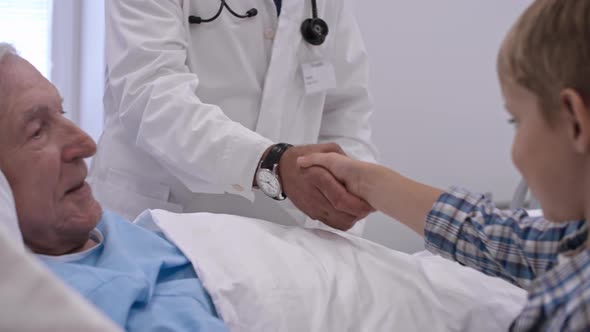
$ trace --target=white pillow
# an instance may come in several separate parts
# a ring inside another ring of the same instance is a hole
[[[204,213],[190,214],[176,214],[159,210],[145,211],[140,219],[150,213],[157,225],[189,257],[205,287],[209,292],[220,315],[232,331],[316,331],[320,332],[365,331],[505,331],[524,305],[526,294],[523,290],[452,263],[443,266],[441,262],[429,260],[427,264],[423,264],[424,259],[397,252],[363,239],[345,233],[297,228],[242,217]]]
[[[16,246],[22,250],[24,247],[22,237],[18,223],[13,195],[10,187],[2,171],[0,171],[0,227],[3,227],[11,240],[14,240]]]

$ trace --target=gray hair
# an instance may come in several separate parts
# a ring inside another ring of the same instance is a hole
[[[7,55],[12,54],[16,55],[17,53],[16,49],[10,44],[2,42],[0,42],[0,61]]]
[[[17,52],[15,48],[10,44],[2,42],[0,42],[0,62],[2,62],[3,58],[8,55],[12,54],[17,56]],[[5,88],[3,87],[4,83],[4,80],[0,74],[0,108],[2,108],[4,104],[3,104],[2,100],[4,99],[3,97],[4,91],[1,91]]]

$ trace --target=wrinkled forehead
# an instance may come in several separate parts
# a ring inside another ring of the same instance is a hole
[[[0,126],[4,121],[17,120],[12,118],[18,117],[20,113],[26,112],[33,108],[41,106],[54,107],[60,107],[61,103],[61,98],[55,87],[27,61],[16,55],[7,55],[0,62]]]
[[[16,55],[7,55],[0,62],[0,160],[5,152],[17,147],[22,139],[25,127],[28,123],[34,119],[32,116],[36,114],[38,109],[53,110],[57,111],[61,110],[61,98],[54,86],[37,71],[30,63]]]

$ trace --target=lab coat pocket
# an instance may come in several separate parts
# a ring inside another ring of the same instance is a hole
[[[168,202],[168,197],[170,192],[170,188],[164,185],[136,175],[132,175],[120,170],[109,169],[105,179],[92,178],[91,183],[94,195],[104,208],[117,213],[131,221],[135,219],[140,213],[147,209],[161,209],[177,213],[183,212],[182,206]]]

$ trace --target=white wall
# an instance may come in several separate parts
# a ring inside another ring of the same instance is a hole
[[[374,140],[381,154],[381,162],[412,178],[443,188],[456,184],[480,192],[491,192],[495,201],[509,202],[519,179],[510,159],[510,147],[513,130],[508,124],[496,78],[495,65],[497,50],[506,32],[531,0],[490,1],[480,0],[428,1],[424,0],[400,1],[363,0],[356,2],[357,16],[371,60],[371,86],[376,104],[373,120]],[[422,240],[408,229],[380,214],[370,216],[366,237],[396,249],[411,252],[422,249]]]

